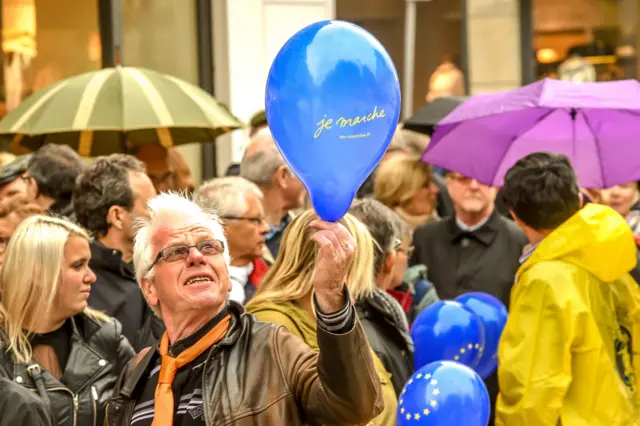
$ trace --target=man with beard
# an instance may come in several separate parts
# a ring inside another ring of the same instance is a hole
[[[76,183],[74,202],[74,207],[78,223],[94,235],[95,241],[91,243],[91,258],[89,265],[97,277],[88,300],[90,306],[118,319],[122,325],[124,334],[137,351],[158,341],[164,330],[161,323],[153,314],[145,302],[136,280],[133,265],[134,224],[136,219],[148,216],[147,201],[156,195],[153,184],[146,174],[144,165],[132,155],[114,154],[107,157],[101,157],[81,174]]]
[[[415,250],[411,260],[411,265],[424,264],[428,269],[428,278],[434,285],[442,300],[451,299],[468,292],[486,292],[498,298],[508,307],[511,289],[524,247],[527,243],[524,233],[511,221],[501,215],[495,207],[496,189],[483,184],[473,179],[454,172],[447,172],[446,177],[447,190],[454,204],[455,216],[436,222],[432,222],[417,229],[414,234]],[[486,383],[494,404],[498,392],[497,379],[495,374],[487,378]]]

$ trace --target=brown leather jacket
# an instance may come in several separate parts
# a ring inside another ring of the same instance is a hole
[[[222,341],[211,348],[203,369],[202,383],[205,420],[208,426],[236,425],[241,426],[306,425],[363,425],[382,412],[383,404],[380,381],[374,367],[365,335],[359,321],[349,333],[337,335],[318,329],[319,353],[311,349],[297,337],[290,334],[284,327],[258,321],[233,301],[230,306],[232,317],[229,333]],[[130,424],[136,398],[158,355],[156,347],[144,354],[135,366],[133,361],[125,368],[115,388],[112,400],[107,408],[105,426],[125,426]]]

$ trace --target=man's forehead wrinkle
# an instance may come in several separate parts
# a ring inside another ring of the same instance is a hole
[[[160,221],[152,230],[152,236],[151,241],[154,246],[161,245],[170,245],[184,241],[184,236],[186,232],[207,236],[212,236],[210,230],[204,225],[196,222],[182,221],[179,223],[171,223],[167,221]]]

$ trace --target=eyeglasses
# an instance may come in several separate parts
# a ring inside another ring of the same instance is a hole
[[[222,219],[225,220],[244,220],[248,221],[257,226],[261,225],[265,220],[265,218],[261,216],[257,217],[248,217],[228,216],[223,216]]]
[[[160,251],[151,265],[148,269],[147,274],[160,260],[164,260],[168,263],[184,260],[189,256],[190,250],[192,248],[196,248],[203,256],[214,256],[224,252],[224,243],[218,240],[206,240],[190,246],[184,245],[180,245],[168,247]]]
[[[415,248],[414,246],[410,246],[409,248],[405,249],[401,247],[402,245],[402,241],[398,239],[396,239],[394,247],[394,250],[398,252],[403,252],[410,258],[414,252]]]

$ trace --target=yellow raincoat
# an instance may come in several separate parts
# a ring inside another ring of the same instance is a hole
[[[496,425],[515,426],[588,426],[631,426],[640,424],[636,386],[640,332],[640,291],[638,285],[627,273],[636,265],[636,249],[630,229],[622,217],[606,206],[589,204],[547,236],[520,268],[512,292],[509,318],[500,342],[498,354],[499,364],[498,372],[500,389],[496,410]]]

